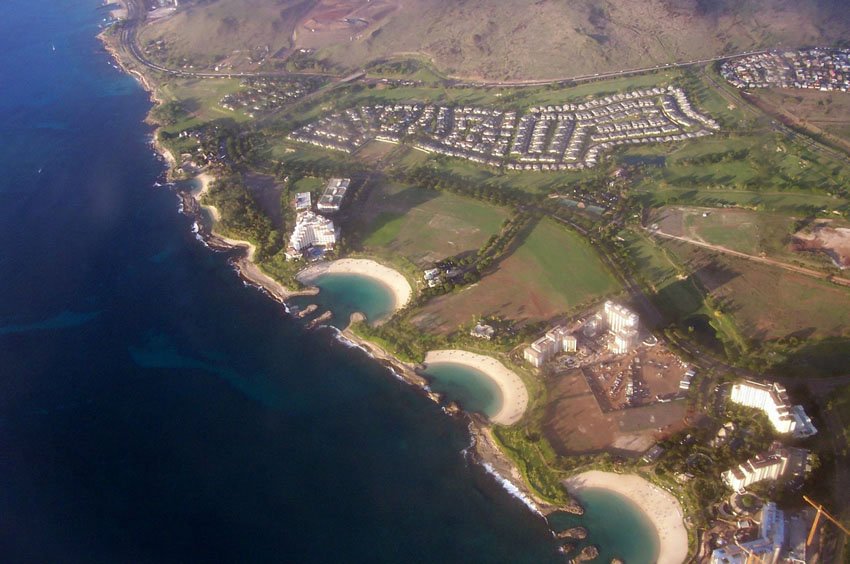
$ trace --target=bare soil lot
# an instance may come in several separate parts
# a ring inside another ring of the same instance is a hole
[[[550,399],[544,419],[544,431],[556,452],[563,455],[585,454],[606,451],[633,456],[641,454],[659,440],[685,427],[684,418],[687,412],[686,401],[677,401],[604,413],[600,408],[595,396],[581,371],[575,370],[554,378],[549,388]]]

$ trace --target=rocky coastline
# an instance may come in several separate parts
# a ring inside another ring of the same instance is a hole
[[[526,484],[519,470],[510,458],[501,451],[492,433],[490,424],[484,417],[464,411],[445,404],[442,410],[450,416],[460,418],[467,422],[472,444],[465,451],[471,462],[479,464],[496,477],[509,492],[522,500],[545,519],[549,514],[560,511],[579,515],[585,512],[578,502],[574,500],[566,506],[553,505],[540,498]],[[245,246],[216,234],[214,230],[205,219],[202,206],[197,196],[190,189],[178,189],[181,212],[194,220],[196,236],[208,247],[217,251],[228,252],[241,249],[243,253],[231,259],[231,263],[240,278],[247,284],[261,289],[274,300],[285,306],[288,299],[297,295],[316,295],[319,288],[312,287],[296,291],[287,288],[263,272],[251,259]],[[437,403],[442,404],[443,398],[429,389],[427,380],[417,372],[419,367],[400,361],[377,345],[359,337],[348,329],[338,333],[339,338],[351,345],[360,348],[398,377]],[[119,49],[108,34],[101,33],[100,38],[105,48],[123,71],[137,79],[142,87],[147,91],[153,104],[160,105],[162,101],[157,95],[155,86],[148,77],[125,62]],[[152,142],[153,148],[169,165],[167,176],[170,182],[175,179],[174,172],[178,164],[171,152],[160,143],[155,132]],[[325,327],[320,322],[315,328]]]

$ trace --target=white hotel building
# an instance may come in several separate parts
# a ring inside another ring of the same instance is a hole
[[[524,350],[524,359],[537,368],[538,368],[555,356],[563,352],[575,352],[577,349],[577,341],[575,337],[567,331],[567,329],[561,326],[556,326],[549,331],[542,337],[534,342]]]
[[[735,491],[743,491],[750,485],[765,480],[776,480],[784,475],[789,460],[788,455],[784,450],[780,449],[758,455],[735,468],[728,470],[721,475],[724,482]]]
[[[290,238],[290,244],[286,255],[290,258],[298,258],[302,250],[312,246],[322,246],[329,249],[333,248],[337,240],[337,233],[332,220],[309,211],[305,211],[297,215],[296,225]]]
[[[791,433],[798,438],[807,437],[816,434],[817,430],[801,405],[791,405],[786,389],[779,383],[761,383],[750,381],[737,382],[732,386],[730,398],[733,402],[758,409],[764,412],[778,433]]]
[[[607,326],[608,330],[612,336],[608,347],[610,351],[616,354],[623,354],[635,347],[638,343],[639,334],[638,330],[639,318],[635,313],[623,306],[610,301],[606,301],[603,308],[603,317]]]

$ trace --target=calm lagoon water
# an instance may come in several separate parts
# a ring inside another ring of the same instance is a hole
[[[362,275],[342,273],[331,273],[318,276],[312,284],[320,288],[320,293],[314,296],[300,296],[293,299],[289,302],[302,308],[312,303],[320,306],[317,315],[323,311],[330,310],[333,314],[330,324],[339,328],[343,328],[348,325],[351,315],[356,312],[363,313],[369,322],[379,321],[392,313],[394,301],[391,290],[375,279]]]
[[[554,530],[562,530],[579,525],[588,528],[588,538],[582,541],[575,541],[578,550],[587,545],[595,544],[601,550],[597,562],[610,562],[612,558],[616,557],[630,564],[653,564],[657,559],[659,548],[659,541],[653,525],[639,507],[622,495],[600,488],[587,488],[577,497],[585,509],[585,514],[580,517],[564,513],[555,514],[549,518]]]
[[[430,363],[425,373],[430,378],[430,388],[434,391],[445,395],[448,400],[457,402],[464,410],[481,413],[487,416],[495,415],[501,407],[503,399],[501,392],[497,384],[483,372],[461,364],[444,362],[444,363]]]

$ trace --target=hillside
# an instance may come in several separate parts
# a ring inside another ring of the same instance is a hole
[[[346,68],[358,68],[382,58],[421,56],[433,61],[439,69],[453,75],[494,79],[552,78],[647,66],[765,47],[835,44],[850,31],[850,15],[839,0],[639,0],[627,2],[576,0],[569,2],[512,0],[205,0],[184,6],[175,16],[150,23],[140,36],[143,46],[162,40],[161,60],[208,66],[224,63],[240,70],[281,65],[293,47],[318,50],[312,56]]]

